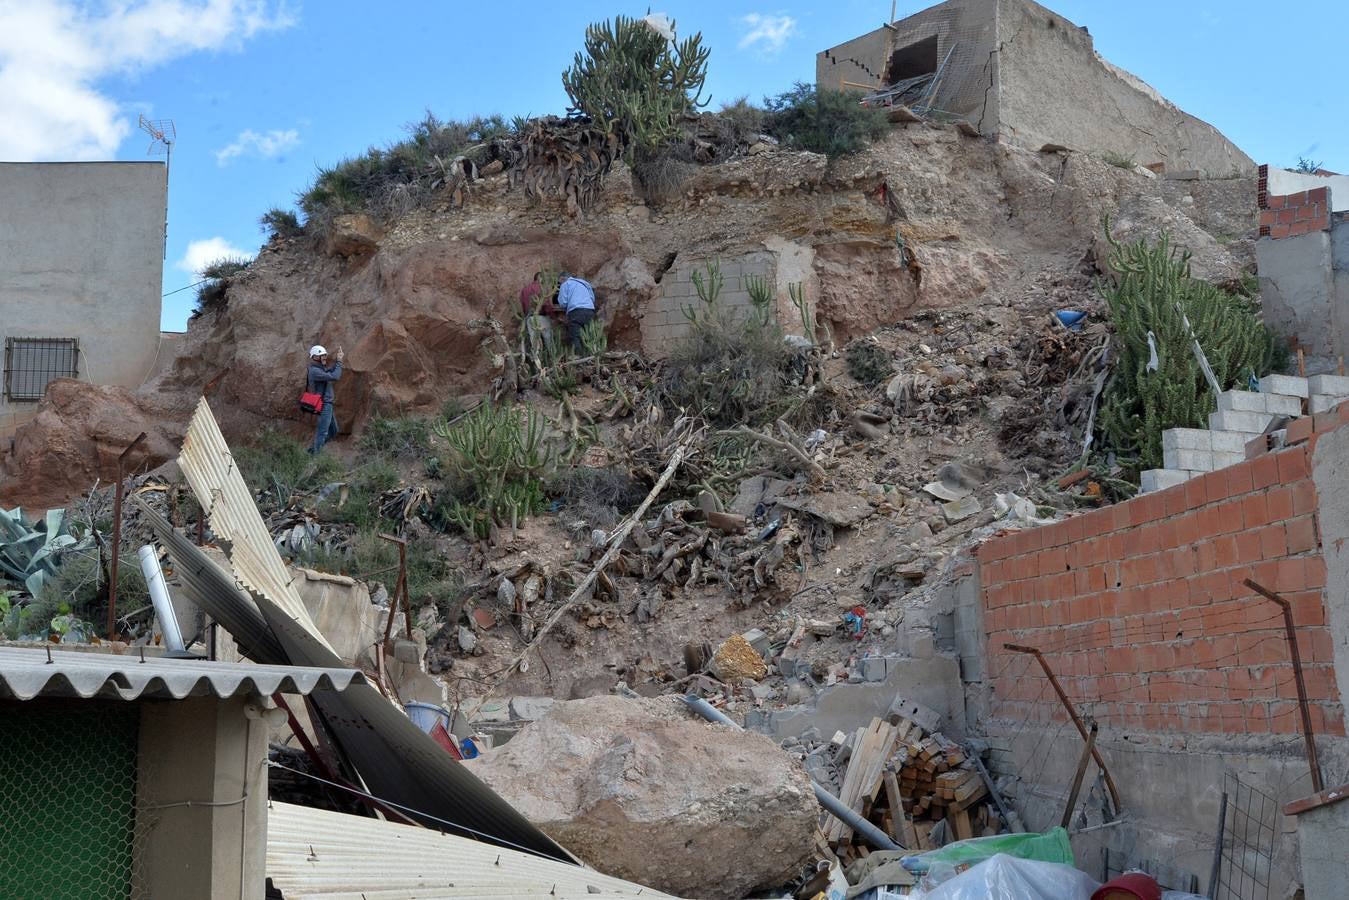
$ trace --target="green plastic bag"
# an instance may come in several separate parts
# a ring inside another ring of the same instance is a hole
[[[1042,834],[1034,832],[996,835],[958,841],[929,852],[903,858],[902,863],[912,873],[926,876],[925,881],[931,885],[939,884],[959,873],[997,854],[1004,854],[1015,857],[1071,865],[1075,864],[1066,828],[1056,827]]]

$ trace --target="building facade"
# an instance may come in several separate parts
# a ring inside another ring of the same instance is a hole
[[[34,416],[47,384],[55,378],[72,377],[98,384],[138,387],[158,364],[163,261],[165,249],[167,170],[163,162],[0,163],[0,354],[0,437]]]

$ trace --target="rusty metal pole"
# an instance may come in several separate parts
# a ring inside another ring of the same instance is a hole
[[[386,625],[384,639],[386,645],[390,638],[393,622],[400,605],[404,613],[407,638],[412,640],[412,629],[406,577],[406,539],[392,535],[381,533],[377,536],[398,546],[399,558],[399,569],[395,588],[390,598],[388,618]]]
[[[1061,827],[1067,829],[1074,811],[1086,771],[1094,751],[1098,727],[1096,720],[1092,719],[1090,723],[1089,734],[1076,771],[1066,806],[1061,821]]]
[[[121,526],[124,486],[124,467],[126,458],[147,438],[146,432],[141,432],[120,454],[117,461],[117,479],[114,498],[114,515],[112,545],[112,555],[110,563],[108,598],[107,632],[109,641],[116,641],[116,607],[120,550]]]
[[[1059,683],[1055,675],[1042,654],[1038,649],[1022,645],[1004,643],[1004,648],[1015,652],[1031,654],[1035,657],[1083,740],[1089,741],[1088,730]],[[1114,806],[1117,816],[1121,809],[1118,791],[1113,779],[1098,749],[1093,746],[1090,754],[1101,771]]]
[[[1284,620],[1286,636],[1292,662],[1307,756],[1312,778],[1313,792],[1318,793],[1324,789],[1323,780],[1310,715],[1309,704],[1292,614],[1291,602],[1250,579],[1245,579],[1243,584],[1281,607]]]

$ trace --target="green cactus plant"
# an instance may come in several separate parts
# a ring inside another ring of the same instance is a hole
[[[1108,264],[1115,276],[1098,286],[1109,308],[1117,356],[1114,371],[1104,394],[1098,425],[1105,449],[1113,451],[1132,472],[1162,466],[1161,432],[1176,427],[1206,428],[1208,415],[1216,408],[1216,397],[1198,361],[1193,344],[1197,339],[1221,389],[1244,388],[1250,379],[1270,372],[1275,360],[1275,342],[1247,298],[1232,294],[1191,276],[1190,254],[1173,248],[1166,234],[1154,245],[1143,240],[1121,245],[1110,236],[1108,220],[1105,229],[1111,248]],[[1149,367],[1155,346],[1156,368]]]
[[[498,405],[488,402],[452,424],[442,421],[436,427],[437,433],[447,441],[454,452],[451,463],[469,482],[468,497],[454,501],[449,508],[449,519],[465,532],[480,538],[488,536],[493,525],[515,527],[527,517],[540,511],[544,506],[543,478],[552,463],[552,455],[546,443],[545,421],[537,411]]]
[[[91,539],[78,540],[68,532],[64,510],[49,510],[43,519],[31,524],[18,508],[9,511],[0,509],[0,576],[20,584],[33,596],[37,596],[46,580],[55,575],[66,551],[88,547]]]
[[[699,32],[682,41],[670,40],[643,20],[618,16],[611,22],[596,22],[587,27],[583,51],[577,52],[573,65],[562,74],[563,85],[571,102],[570,111],[586,116],[607,135],[616,135],[623,145],[628,163],[632,163],[634,151],[661,148],[682,135],[682,118],[708,102],[701,97],[710,52],[702,46]]]

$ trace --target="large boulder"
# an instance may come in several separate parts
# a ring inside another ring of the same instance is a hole
[[[755,890],[780,886],[799,873],[811,853],[819,809],[803,767],[765,736],[710,724],[689,714],[677,698],[642,700],[603,696],[555,704],[542,718],[524,727],[508,744],[467,763],[474,774],[565,847],[602,872],[682,896],[731,900]]]

